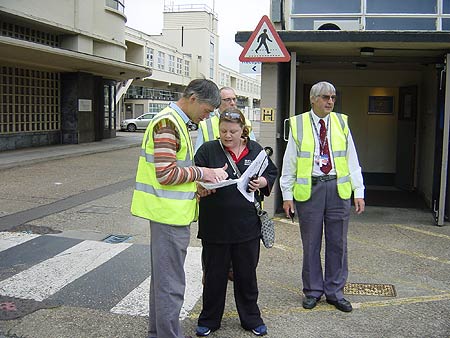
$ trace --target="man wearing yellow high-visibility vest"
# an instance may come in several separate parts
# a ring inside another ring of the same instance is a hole
[[[172,102],[152,119],[144,134],[136,177],[136,184],[132,199],[131,210],[132,214],[150,220],[151,252],[151,272],[149,322],[149,337],[185,338],[179,322],[179,317],[184,298],[185,282],[184,264],[190,237],[190,223],[197,219],[198,211],[196,181],[217,182],[227,178],[226,166],[214,169],[193,166],[194,150],[187,126],[193,122],[196,123],[209,116],[209,112],[220,104],[219,88],[210,80],[198,79],[190,82],[178,102]]]
[[[288,217],[293,217],[295,209],[298,215],[303,249],[303,263],[302,276],[304,297],[302,303],[305,309],[313,309],[324,294],[328,303],[334,305],[339,311],[352,312],[352,304],[343,297],[343,291],[348,275],[347,250],[347,235],[351,204],[350,199],[353,191],[356,214],[362,213],[365,207],[363,179],[354,143],[349,128],[346,115],[333,112],[336,95],[335,87],[329,82],[320,82],[312,86],[310,93],[311,111],[290,118],[290,130],[287,147],[284,156],[280,186],[283,197],[283,209]],[[323,274],[321,260],[321,248],[323,231],[325,235],[325,270]]]
[[[237,98],[234,89],[230,87],[222,87],[220,90],[221,102],[219,106],[216,110],[212,111],[209,118],[200,122],[198,131],[198,135],[196,140],[195,151],[205,142],[218,139],[219,137],[219,117],[222,112],[228,109],[232,108],[237,109]],[[250,134],[249,136],[251,140],[256,140],[255,136],[252,130],[251,122],[246,117],[246,124],[250,130]]]

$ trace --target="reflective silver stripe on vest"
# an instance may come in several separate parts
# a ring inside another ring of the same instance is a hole
[[[154,155],[153,155],[146,153],[144,149],[141,149],[141,156],[146,158],[146,162],[150,163],[154,163]],[[190,159],[188,160],[177,160],[176,162],[179,167],[188,167],[192,165],[192,161]]]
[[[311,156],[311,152],[305,151],[297,151],[297,157],[302,158],[310,158]]]
[[[208,141],[211,141],[215,139],[214,134],[214,132],[212,122],[212,118],[210,118],[205,121],[208,137]]]
[[[297,124],[297,145],[301,145],[302,144],[303,134],[303,119],[302,115],[297,115],[300,117],[296,118]]]
[[[346,183],[346,182],[350,182],[350,176],[348,175],[343,177],[337,178],[337,184]]]
[[[345,123],[343,118],[341,114],[340,113],[336,113],[336,115],[338,118],[341,125],[342,130],[344,131]]]
[[[164,198],[180,200],[191,200],[195,198],[195,192],[188,192],[172,191],[157,189],[156,190],[153,186],[138,182],[136,182],[136,187],[135,187],[137,191],[141,191],[155,196],[160,198]]]
[[[296,181],[297,185],[298,184],[308,185],[309,184],[308,179],[309,178],[297,178]]]
[[[333,151],[333,154],[334,158],[339,157],[346,157],[347,153],[347,150],[342,150],[344,151]]]

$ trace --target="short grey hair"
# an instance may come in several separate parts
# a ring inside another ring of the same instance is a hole
[[[225,87],[220,88],[219,92],[222,93],[222,91],[226,90],[233,91],[231,92],[235,93],[235,90],[232,88],[227,86],[223,86]]]
[[[207,79],[193,79],[188,85],[185,89],[183,93],[183,98],[189,98],[194,94],[200,102],[208,104],[216,108],[221,104],[221,98],[219,92],[218,86],[212,81]]]
[[[336,89],[335,88],[332,84],[328,82],[323,81],[315,84],[311,87],[310,94],[310,99],[311,103],[314,98],[323,94],[333,93],[335,94],[336,93]]]

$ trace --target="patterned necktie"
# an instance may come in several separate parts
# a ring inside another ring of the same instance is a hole
[[[327,137],[327,131],[324,120],[320,119],[319,121],[320,125],[320,153],[322,161],[323,161],[321,167],[320,165],[320,170],[325,174],[329,173],[332,167]]]

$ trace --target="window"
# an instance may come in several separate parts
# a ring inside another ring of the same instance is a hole
[[[160,51],[158,53],[158,69],[163,70],[165,70],[165,53],[164,53]]]
[[[186,77],[190,77],[190,61],[186,60],[185,59],[184,68],[184,74]]]
[[[23,26],[20,26],[16,24],[5,22],[0,21],[0,35],[13,38],[32,42],[50,46],[55,47],[59,47],[59,38],[57,35],[37,30],[36,29]]]
[[[436,18],[374,18],[366,17],[366,30],[436,30]]]
[[[450,0],[443,0],[443,13],[446,14],[450,14]]]
[[[116,118],[115,114],[116,110],[115,101],[114,99],[116,94],[116,89],[114,84],[110,83],[104,83],[103,88],[104,86],[104,129],[108,130],[112,130],[116,128]]]
[[[158,113],[162,110],[167,107],[167,104],[157,103],[149,103],[149,107],[148,109],[149,113],[151,113],[154,117],[154,114]]]
[[[367,0],[367,13],[402,13],[425,14],[433,14],[437,13],[437,0],[404,0],[398,1],[386,0]]]
[[[215,53],[215,49],[214,42],[211,37],[210,44],[210,58],[209,62],[210,62],[209,66],[210,74],[210,79],[214,79],[214,68],[215,56],[214,58]]]
[[[175,57],[176,56],[172,55],[167,56],[169,57],[168,67],[168,71],[172,73],[175,73]]]
[[[149,67],[153,68],[154,50],[151,48],[147,47],[146,50],[146,66]]]
[[[361,13],[361,0],[317,0],[312,1],[306,0],[292,0],[292,14],[299,14],[340,13]]]
[[[179,75],[183,74],[182,73],[182,60],[181,58],[177,58],[176,69],[176,73]]]
[[[116,0],[105,0],[105,2],[106,6],[114,9],[120,12],[124,13],[124,1]]]
[[[59,74],[55,73],[35,70],[2,66],[0,69],[0,134],[16,133],[21,132],[51,131],[60,130],[60,81]]]
[[[443,17],[442,22],[442,30],[445,31],[450,31],[450,19],[444,19]]]
[[[292,25],[292,29],[295,30],[314,30],[314,22],[317,21],[337,22],[341,20],[349,20],[356,21],[360,19],[357,17],[317,17],[311,18],[307,17],[309,18],[295,18],[291,19]]]

